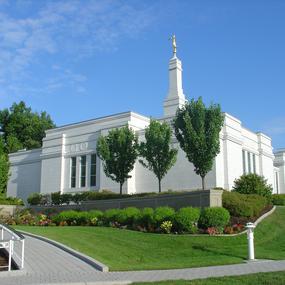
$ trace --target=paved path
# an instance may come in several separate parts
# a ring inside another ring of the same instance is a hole
[[[174,279],[192,279],[246,274],[260,272],[281,271],[285,271],[285,261],[260,261],[235,265],[216,266],[199,268],[170,270],[137,271],[125,272],[113,272],[105,273],[98,271],[89,265],[73,256],[52,245],[34,238],[26,236],[26,258],[25,271],[9,272],[0,273],[0,285],[18,285],[61,284],[97,284],[127,284],[132,282],[147,281],[154,281]]]

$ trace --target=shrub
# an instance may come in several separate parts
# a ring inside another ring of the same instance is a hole
[[[119,215],[121,211],[121,209],[109,209],[104,212],[103,219],[105,224],[107,225],[111,223],[115,223],[119,222]]]
[[[32,195],[31,193],[27,199],[28,203],[31,205],[39,205],[43,202],[42,201],[43,196],[39,193],[32,193]]]
[[[204,208],[201,212],[201,214],[199,220],[199,226],[203,229],[214,228],[218,230],[219,232],[223,232],[224,227],[228,224],[230,219],[230,215],[227,209],[220,207],[212,207],[210,208]]]
[[[154,222],[159,226],[165,221],[173,221],[174,219],[175,212],[174,209],[166,206],[162,207],[159,207],[155,209],[154,214]]]
[[[262,176],[260,176],[256,174],[245,174],[247,175],[242,175],[240,178],[235,180],[234,183],[233,191],[235,191],[242,194],[258,194],[258,195],[266,197],[269,201],[271,200],[272,190],[273,190],[271,185],[267,184],[267,180]]]
[[[134,207],[129,207],[121,210],[118,216],[118,221],[121,225],[125,225],[132,226],[134,222],[135,221],[137,220],[140,214],[140,210]]]
[[[18,206],[24,205],[23,200],[19,198],[13,197],[8,197],[0,196],[0,205],[20,205]]]
[[[171,221],[165,221],[160,225],[160,229],[165,233],[170,234],[171,230],[173,225]]]
[[[174,218],[175,219],[175,223],[178,231],[185,231],[191,233],[196,233],[198,229],[198,227],[197,226],[200,215],[200,209],[196,208],[188,207],[184,207],[186,208],[182,208],[177,211]]]
[[[59,192],[53,192],[55,193],[51,193],[51,201],[53,205],[60,205],[61,203],[61,193]]]
[[[274,205],[285,205],[285,194],[273,194],[272,197],[272,201]]]
[[[254,194],[256,195],[250,194],[252,195],[241,194],[237,192],[232,192],[224,191],[222,196],[223,206],[225,208],[229,211],[231,216],[235,217],[244,218],[250,218],[254,217],[259,216],[263,209],[268,205],[268,201],[267,198]]]
[[[37,220],[36,215],[33,214],[30,210],[26,209],[25,209],[17,212],[14,217],[15,223],[15,224],[28,225],[33,226],[37,224]]]
[[[60,200],[60,204],[65,204],[69,205],[72,200],[73,195],[69,193],[63,193],[62,195],[61,193]]]
[[[102,221],[103,216],[103,212],[98,210],[92,210],[87,212],[86,211],[87,219],[87,223],[90,225],[95,226],[101,223]]]
[[[140,214],[135,222],[140,226],[148,229],[153,226],[154,222],[154,210],[151,208],[146,207],[141,210]]]
[[[52,221],[58,225],[64,223],[62,224],[66,223],[68,225],[86,225],[88,222],[88,212],[79,212],[72,210],[68,210],[70,211],[64,211],[56,215],[52,218]]]

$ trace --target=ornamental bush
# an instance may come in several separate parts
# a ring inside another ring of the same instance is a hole
[[[140,214],[140,210],[137,208],[133,207],[129,207],[121,210],[118,216],[118,222],[122,225],[132,226],[134,222],[135,221],[137,220]]]
[[[52,222],[53,222],[58,225],[64,225],[64,224],[76,226],[81,225],[85,225],[88,223],[87,212],[80,212],[72,210],[67,210],[69,211],[64,211],[52,217]]]
[[[172,223],[171,221],[164,221],[160,226],[161,231],[167,234],[170,234],[172,229],[173,224]]]
[[[285,205],[285,194],[273,194],[272,197],[272,201],[274,205]]]
[[[141,210],[140,213],[135,222],[137,225],[142,227],[146,229],[149,229],[154,226],[154,210],[152,208],[146,207]]]
[[[51,193],[51,201],[53,205],[60,205],[61,203],[61,193],[59,192],[53,192],[55,193]]]
[[[166,206],[162,207],[159,207],[154,210],[154,222],[155,222],[157,226],[159,226],[165,221],[173,221],[174,219],[175,212],[174,209]]]
[[[40,205],[42,202],[42,198],[43,198],[42,194],[38,193],[32,193],[32,195],[31,193],[27,199],[28,203],[31,205]]]
[[[198,222],[200,215],[200,210],[199,208],[186,207],[179,209],[176,213],[174,219],[178,231],[183,231],[191,233],[196,233],[198,230]]]
[[[103,220],[105,224],[105,225],[109,225],[111,223],[118,223],[119,221],[119,216],[121,212],[121,209],[110,209],[105,211],[103,216]]]
[[[205,229],[212,228],[216,228],[219,232],[223,232],[224,227],[229,223],[230,217],[229,211],[227,209],[220,207],[212,207],[210,208],[204,208],[201,212],[200,218],[198,223],[200,228]]]
[[[23,200],[19,198],[13,197],[7,197],[0,195],[0,205],[24,205]]]
[[[102,224],[103,216],[103,212],[98,210],[92,210],[87,212],[86,211],[87,219],[87,223],[90,225],[94,225],[92,226],[99,225],[101,222]]]
[[[268,205],[268,199],[259,195],[249,194],[250,195],[245,194],[241,194],[237,192],[233,192],[225,191],[223,193],[222,199],[223,207],[227,209],[229,211],[230,215],[234,217],[245,218],[250,218],[259,216],[264,208]]]
[[[233,191],[237,192],[241,194],[257,194],[266,197],[270,202],[272,193],[273,190],[271,185],[267,184],[267,180],[262,176],[260,176],[256,174],[245,174],[240,177],[240,178],[235,180],[234,183]]]

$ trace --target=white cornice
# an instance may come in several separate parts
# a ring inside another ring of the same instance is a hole
[[[150,120],[149,118],[139,114],[132,111],[127,111],[129,112],[125,112],[112,115],[108,116],[101,117],[89,120],[71,124],[66,125],[52,129],[46,131],[46,134],[52,134],[58,132],[68,130],[77,127],[81,127],[90,125],[98,123],[102,123],[128,117],[133,117],[137,118],[146,122],[149,122]]]

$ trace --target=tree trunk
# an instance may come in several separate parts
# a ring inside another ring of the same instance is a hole
[[[122,197],[122,187],[123,183],[120,182],[120,194]]]
[[[205,176],[201,176],[202,180],[202,190],[205,190]]]
[[[161,193],[161,179],[159,177],[158,181],[159,185],[159,193]]]

